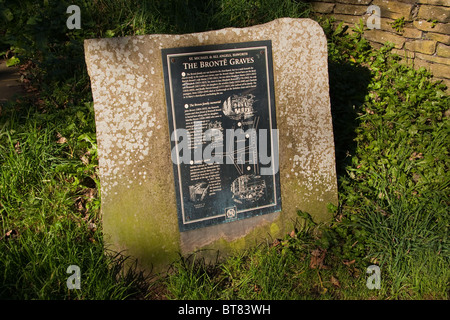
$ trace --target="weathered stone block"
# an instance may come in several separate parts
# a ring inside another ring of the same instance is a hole
[[[434,55],[427,55],[419,53],[416,53],[416,57],[420,59],[435,63],[450,65],[450,58],[441,57]],[[450,78],[450,75],[449,76]]]
[[[405,3],[397,1],[379,0],[375,0],[371,3],[380,7],[381,17],[393,19],[397,19],[403,17],[407,20],[410,20],[413,7],[413,4],[409,3]]]
[[[318,13],[322,13],[325,14],[333,12],[334,6],[335,8],[335,4],[331,3],[317,2],[313,2],[312,5],[313,10]]]
[[[425,38],[428,39],[448,45],[450,44],[450,36],[448,35],[441,34],[428,32]]]
[[[414,59],[415,53],[410,51],[395,49],[394,50],[393,48],[392,53],[398,54],[402,59],[399,62],[399,63],[407,65],[411,65],[414,63]]]
[[[103,228],[106,246],[137,258],[141,267],[148,269],[153,266],[155,271],[165,271],[165,267],[181,254],[188,254],[199,249],[206,249],[201,254],[215,256],[218,249],[224,255],[253,245],[268,238],[282,237],[293,229],[297,220],[297,210],[308,211],[317,222],[330,221],[331,216],[327,209],[327,203],[337,204],[337,189],[333,134],[330,109],[327,55],[327,40],[318,23],[309,19],[296,19],[284,18],[262,25],[239,29],[233,28],[184,35],[163,35],[159,34],[105,39],[85,40],[85,56],[91,83],[96,119],[102,201]],[[170,48],[244,42],[271,39],[272,44],[275,101],[279,143],[279,166],[282,206],[282,211],[184,232],[179,231],[175,188],[170,146],[170,138],[163,73],[161,49]]]
[[[422,36],[422,31],[419,30],[414,28],[404,28],[402,35],[403,37],[407,38],[411,38],[420,39]]]
[[[393,48],[392,53],[397,54],[402,57],[409,61],[410,60],[414,59],[415,55],[415,53],[411,51],[395,49],[394,50]]]
[[[351,5],[343,4],[336,4],[336,6],[334,10],[334,13],[339,14],[344,14],[348,15],[361,16],[365,14],[367,10],[366,6]]]
[[[418,14],[418,18],[426,20],[436,20],[443,23],[447,23],[450,22],[450,8],[446,7],[434,6],[421,5],[419,9]]]
[[[420,0],[416,2],[420,4],[436,5],[441,6],[445,6],[450,7],[450,2],[449,4],[448,0]]]
[[[347,4],[362,5],[369,5],[372,0],[336,0],[335,2]]]
[[[450,79],[450,65],[447,65],[435,63],[431,65],[431,71],[436,78],[441,78]]]
[[[402,48],[405,41],[406,40],[402,37],[398,35],[388,32],[374,29],[372,30],[365,31],[364,35],[367,40],[376,42],[384,44],[384,43],[389,42],[393,43],[395,48],[400,49]]]
[[[413,22],[414,27],[418,28],[420,30],[428,32],[432,32],[444,34],[450,34],[450,23],[438,23],[434,24],[434,23],[423,20],[417,20]]]
[[[420,59],[416,57],[414,61],[414,66],[417,68],[423,67],[430,71],[433,75],[434,78],[441,78],[450,79],[450,66],[448,65],[435,63],[431,63],[425,60]]]
[[[421,53],[428,54],[432,54],[435,52],[436,46],[436,41],[430,40],[414,40],[405,43],[405,49]]]
[[[404,27],[398,31],[394,28],[395,20],[393,19],[386,18],[382,18],[380,19],[381,25],[381,30],[387,31],[395,34],[400,35],[406,38],[421,38],[422,34],[422,32],[421,31],[417,29],[412,27],[412,23],[410,27]]]
[[[356,24],[358,24],[361,19],[364,21],[363,17],[349,15],[337,14],[333,14],[333,16],[336,20],[337,21],[341,22],[342,21],[347,23],[352,27]]]
[[[430,70],[430,67],[431,63],[425,60],[418,59],[414,59],[414,66],[417,70],[418,69],[422,67],[428,70]]]
[[[441,57],[450,58],[450,47],[449,45],[439,44],[438,45],[436,50],[436,54]]]

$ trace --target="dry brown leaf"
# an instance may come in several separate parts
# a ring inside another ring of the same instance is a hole
[[[410,157],[409,160],[420,159],[424,158],[423,157],[423,154],[421,153],[413,152]]]
[[[22,153],[20,146],[20,142],[18,141],[14,146],[16,153],[18,154]]]
[[[57,133],[57,138],[58,138],[57,142],[58,144],[62,144],[67,143],[67,139],[64,137],[59,133]]]
[[[275,247],[279,245],[280,243],[281,242],[277,239],[275,239],[271,245],[271,247]]]
[[[337,278],[336,278],[333,276],[332,275],[330,280],[333,285],[339,288],[340,288],[340,283]]]
[[[84,165],[88,165],[89,163],[89,159],[84,155],[80,157],[81,160]]]
[[[311,252],[310,268],[313,269],[327,269],[328,267],[324,265],[323,261],[325,257],[326,253],[326,250],[316,249]]]
[[[355,263],[355,259],[351,260],[350,261],[348,260],[343,260],[343,263],[347,266],[349,266]]]
[[[13,238],[13,239],[17,237],[18,236],[18,232],[16,230],[12,229],[12,230],[7,231],[4,236],[0,238],[1,239],[9,240],[7,239],[12,238]]]

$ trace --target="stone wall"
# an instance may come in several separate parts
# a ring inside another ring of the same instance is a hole
[[[335,17],[336,21],[352,26],[362,18],[365,24],[370,15],[366,12],[370,5],[377,5],[380,9],[380,29],[366,30],[365,36],[375,47],[379,47],[387,41],[393,43],[395,47],[394,52],[405,57],[405,62],[413,64],[416,68],[425,67],[433,73],[435,79],[442,80],[450,89],[450,0],[400,0],[396,1],[386,0],[311,0],[314,11],[318,14]],[[393,24],[403,18],[405,22],[401,28],[396,29]]]

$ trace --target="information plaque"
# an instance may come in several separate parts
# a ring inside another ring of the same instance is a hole
[[[171,158],[173,163],[180,232],[274,212],[281,211],[281,201],[278,165],[278,139],[275,108],[271,41],[256,41],[242,43],[162,49],[162,55],[171,145]]]

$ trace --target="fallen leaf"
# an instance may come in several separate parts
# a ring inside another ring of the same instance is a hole
[[[80,157],[81,160],[84,165],[88,165],[89,163],[89,159],[84,155]]]
[[[349,266],[355,263],[355,259],[354,259],[350,261],[348,260],[343,260],[343,263],[347,266]]]
[[[8,240],[10,238],[14,239],[15,238],[18,236],[18,232],[17,231],[13,229],[14,230],[11,230],[7,231],[3,237],[1,238],[0,239],[3,239]]]
[[[337,278],[336,278],[333,276],[332,275],[330,280],[333,285],[339,288],[340,288],[340,283]]]
[[[58,138],[57,142],[58,144],[62,144],[67,143],[67,139],[64,137],[59,133],[57,133],[57,138]]]
[[[16,153],[18,154],[22,153],[20,146],[20,142],[18,141],[14,146]]]
[[[328,267],[323,264],[323,260],[324,260],[326,254],[326,250],[316,249],[311,252],[310,268],[313,269],[327,269]]]
[[[420,159],[424,158],[423,157],[423,154],[421,153],[413,152],[410,157],[409,160]]]
[[[275,239],[271,245],[271,247],[275,247],[279,245],[280,243],[281,242],[277,239]]]

